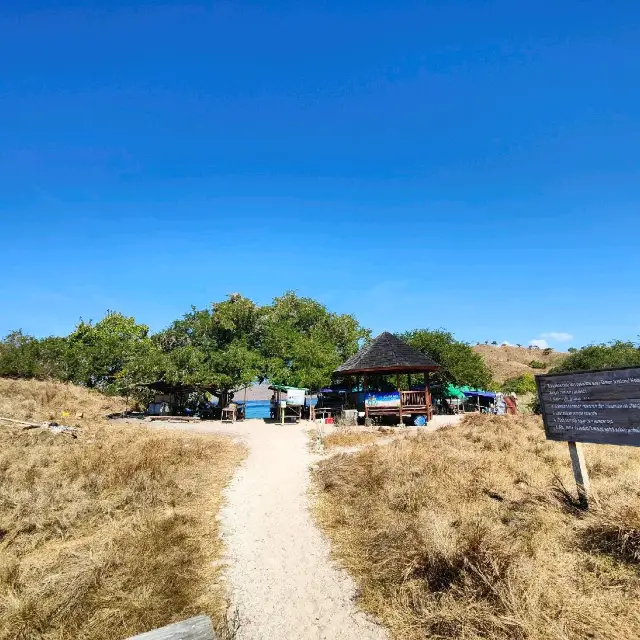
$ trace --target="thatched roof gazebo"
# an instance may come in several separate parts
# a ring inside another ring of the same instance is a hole
[[[389,332],[384,332],[363,348],[334,371],[334,377],[356,377],[358,389],[360,385],[360,376],[362,376],[362,388],[364,392],[364,410],[366,418],[376,415],[391,415],[398,414],[400,424],[404,415],[426,415],[429,420],[432,415],[431,395],[429,389],[429,374],[440,369],[439,365],[430,358]],[[370,389],[369,381],[375,376],[386,376],[396,374],[397,393],[384,393]],[[424,374],[424,390],[401,390],[400,385],[400,374],[408,374],[410,382],[411,374]]]

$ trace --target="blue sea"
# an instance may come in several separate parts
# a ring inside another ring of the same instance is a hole
[[[264,401],[258,400],[253,400],[255,401],[248,400],[246,404],[246,418],[270,418],[270,403],[268,400]]]

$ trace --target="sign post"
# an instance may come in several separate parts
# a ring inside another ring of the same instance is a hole
[[[590,483],[582,449],[581,443],[570,441],[568,443],[574,478],[576,482],[579,499],[584,506],[588,508],[588,501],[590,490]]]
[[[550,374],[535,376],[545,431],[547,439],[568,442],[573,471],[581,502],[587,507],[590,488],[588,475],[580,443],[613,444],[631,446],[640,446],[640,367],[621,368],[560,374]]]

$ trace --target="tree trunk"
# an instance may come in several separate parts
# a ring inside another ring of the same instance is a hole
[[[230,398],[230,390],[224,389],[219,391],[218,398],[219,400],[218,405],[219,409],[224,408],[229,404]]]

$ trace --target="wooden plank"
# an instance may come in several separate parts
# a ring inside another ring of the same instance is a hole
[[[42,424],[34,423],[20,420],[12,419],[13,418],[0,417],[0,420],[8,422],[17,424],[24,425],[31,428],[37,428],[42,427]]]
[[[198,616],[193,618],[134,636],[126,640],[215,640],[216,637],[212,625],[211,620],[206,616]]]
[[[575,442],[570,441],[568,442],[573,472],[577,487],[578,495],[581,503],[586,507],[588,506],[588,501],[590,490],[590,482],[581,445]]]

